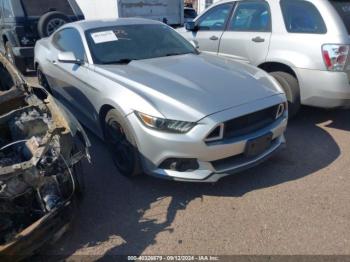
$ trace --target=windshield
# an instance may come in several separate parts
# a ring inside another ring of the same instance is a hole
[[[344,23],[346,27],[349,34],[350,34],[350,0],[330,0],[331,3],[337,11]]]
[[[177,55],[192,53],[197,55],[197,50],[186,40],[176,32],[165,25],[152,24],[144,24],[140,25],[128,25],[94,29],[86,32],[86,37],[89,44],[90,50],[95,64],[103,64],[126,63],[132,60],[138,60]]]
[[[41,16],[46,13],[52,11],[58,11],[70,16],[70,15],[74,15],[74,13],[70,4],[68,0],[22,0],[22,4],[27,16]]]

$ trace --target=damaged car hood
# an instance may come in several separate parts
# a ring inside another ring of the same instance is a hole
[[[281,93],[280,89],[272,84],[266,73],[259,69],[253,67],[214,56],[205,54],[196,55],[192,54],[181,55],[135,61],[131,61],[128,65],[96,65],[96,71],[119,83],[121,83],[148,100],[153,105],[167,118],[172,119],[178,119],[195,122],[211,114]]]

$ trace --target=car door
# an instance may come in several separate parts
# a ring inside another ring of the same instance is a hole
[[[51,70],[47,70],[52,73],[48,76],[50,79],[50,84],[56,95],[78,118],[81,122],[90,123],[94,120],[95,115],[95,110],[93,106],[90,102],[89,91],[92,87],[88,84],[92,82],[91,78],[92,76],[90,66],[87,61],[85,50],[80,33],[74,28],[66,28],[56,32],[52,38],[52,45]],[[59,61],[58,54],[63,52],[72,52],[75,56],[78,59],[82,62],[81,64]]]
[[[233,7],[233,3],[226,3],[224,4],[218,5],[210,9],[206,12],[200,17],[196,21],[196,28],[198,29],[191,33],[193,38],[198,44],[200,50],[217,54],[219,46],[220,41],[219,41],[224,31],[227,22],[231,14]]]
[[[227,26],[227,30],[223,34],[220,41],[219,55],[228,57],[256,65],[263,63],[267,58],[270,42],[272,28],[271,21],[271,14],[269,5],[266,1],[250,0],[249,1],[237,2],[234,12]]]

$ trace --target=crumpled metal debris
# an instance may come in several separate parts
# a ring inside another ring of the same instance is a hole
[[[74,166],[84,158],[89,158],[88,148],[90,145],[86,135],[76,120],[67,118],[68,112],[64,114],[51,97],[42,89],[28,86],[16,69],[0,54],[0,255],[17,256],[13,259],[23,258],[35,250],[38,243],[33,243],[21,237],[24,231],[28,233],[38,231],[43,222],[49,223],[61,214],[57,211],[70,205],[74,200],[76,193],[83,182],[81,178],[82,174]],[[54,232],[46,232],[54,237]],[[45,241],[49,238],[45,234]],[[21,250],[17,250],[18,246],[21,246]],[[18,253],[23,251],[23,255]]]

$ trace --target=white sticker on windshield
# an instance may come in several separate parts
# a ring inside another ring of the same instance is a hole
[[[113,31],[105,31],[101,32],[91,33],[91,35],[95,44],[105,43],[107,42],[118,41],[118,37],[116,35]]]

